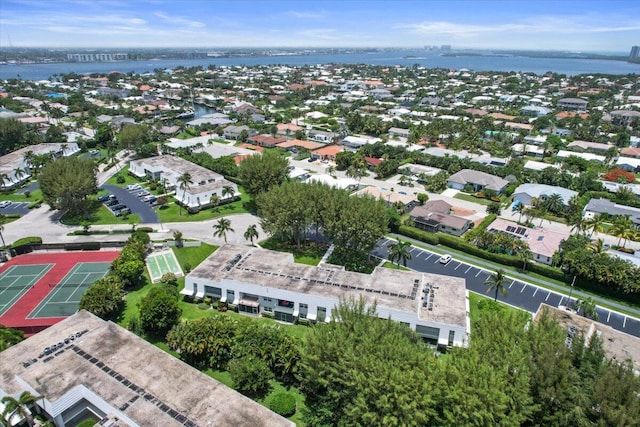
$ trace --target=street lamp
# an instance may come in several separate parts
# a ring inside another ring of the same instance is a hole
[[[576,277],[578,276],[574,275],[572,282],[570,286],[569,301],[569,307],[572,307],[571,301],[571,297],[574,286],[576,279]]]

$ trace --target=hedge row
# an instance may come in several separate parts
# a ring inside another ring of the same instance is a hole
[[[490,224],[494,222],[497,217],[498,216],[494,214],[490,214],[476,227],[472,230],[468,231],[465,237],[465,240],[470,241],[474,240],[476,236],[487,228]]]
[[[434,245],[442,245],[484,259],[504,265],[522,269],[523,267],[523,261],[516,257],[511,255],[492,253],[480,248],[473,244],[468,242],[461,238],[442,233],[432,233],[404,225],[399,228],[399,233],[408,237]],[[526,269],[530,271],[552,279],[565,282],[567,278],[561,269],[554,267],[538,263],[527,263]],[[489,217],[478,226],[480,230]],[[488,226],[488,222],[484,227]]]
[[[16,240],[11,246],[11,248],[14,248],[27,245],[38,245],[42,244],[42,238],[40,237],[26,237]]]

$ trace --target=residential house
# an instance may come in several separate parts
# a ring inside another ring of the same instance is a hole
[[[624,170],[631,172],[640,172],[640,158],[636,158],[624,157],[620,156],[615,163],[616,166]]]
[[[259,146],[267,148],[273,148],[277,145],[281,143],[286,142],[286,138],[275,138],[270,135],[261,134],[259,135],[255,135],[248,138],[247,142]]]
[[[640,158],[640,148],[636,147],[625,147],[627,148],[622,148],[620,151],[620,155],[625,157],[636,158]]]
[[[556,106],[558,110],[571,111],[582,112],[586,112],[588,107],[588,101],[583,99],[577,98],[563,98],[558,100]]]
[[[512,148],[513,153],[517,156],[527,156],[532,157],[543,158],[545,151],[543,147],[535,145],[527,144],[522,144],[518,143],[513,145]]]
[[[204,115],[199,118],[190,121],[186,123],[186,127],[193,127],[197,126],[208,125],[212,127],[223,126],[233,123],[226,114],[218,113],[213,113]]]
[[[291,139],[277,144],[277,147],[286,149],[288,151],[308,150],[311,151],[316,150],[325,146],[325,144],[317,142],[305,140]]]
[[[583,152],[590,151],[594,151],[604,153],[608,152],[612,145],[607,143],[600,143],[585,141],[577,140],[569,143],[567,147],[573,151]]]
[[[365,145],[373,144],[382,141],[378,138],[367,136],[348,136],[341,140],[340,144],[351,149],[355,151]]]
[[[211,197],[215,194],[221,202],[231,202],[240,196],[236,183],[227,180],[221,175],[181,158],[170,155],[163,155],[154,157],[131,161],[129,171],[133,175],[139,178],[149,177],[153,180],[161,182],[166,179],[166,189],[176,191],[175,199],[190,211],[195,212],[211,206]],[[190,174],[192,183],[182,188],[179,179],[186,173]],[[222,194],[225,187],[230,187],[233,191],[232,195]]]
[[[293,323],[300,319],[306,319],[312,322],[328,322],[335,318],[334,311],[342,299],[353,297],[362,297],[369,302],[376,301],[376,309],[378,317],[401,322],[427,341],[441,347],[466,346],[468,342],[469,326],[467,293],[463,279],[449,276],[444,276],[378,267],[371,275],[347,271],[342,267],[325,264],[314,266],[295,263],[292,254],[247,246],[225,244],[186,276],[184,289],[180,293],[200,298],[209,297],[214,300],[232,304],[241,313],[252,316],[267,312],[280,322]]]
[[[316,130],[310,130],[307,134],[307,138],[312,141],[328,144],[332,143],[333,140],[336,134],[332,132]]]
[[[586,219],[591,219],[598,215],[605,214],[612,216],[628,216],[632,221],[635,227],[640,228],[640,209],[615,203],[607,199],[601,198],[596,199],[591,199],[583,209],[583,217]]]
[[[419,178],[424,177],[431,177],[436,175],[443,170],[438,168],[418,164],[408,163],[409,164],[404,164],[398,168],[399,173],[407,174],[415,176]]]
[[[628,110],[616,110],[609,113],[612,123],[619,125],[628,125],[634,120],[640,120],[640,111]]]
[[[239,140],[241,135],[243,131],[246,131],[248,138],[257,135],[257,131],[245,125],[238,126],[234,125],[228,125],[223,130],[223,138],[230,140]]]
[[[553,265],[553,256],[559,249],[562,242],[570,237],[568,233],[562,233],[541,228],[534,228],[524,227],[514,222],[508,221],[498,218],[487,227],[487,230],[491,232],[499,232],[508,234],[526,241],[533,255],[533,261],[548,265]]]
[[[607,157],[591,153],[583,152],[577,152],[565,150],[559,150],[556,155],[557,158],[563,159],[572,156],[578,157],[590,161],[594,161],[604,163]]]
[[[546,107],[534,105],[530,105],[524,107],[520,109],[521,114],[527,116],[536,117],[540,117],[545,116],[551,114],[552,110]]]
[[[404,194],[393,191],[391,191],[374,186],[368,186],[359,190],[351,195],[367,195],[372,196],[378,199],[385,201],[388,206],[395,206],[399,204],[403,205],[406,212],[414,208],[417,202],[416,196],[412,194]]]
[[[474,191],[478,192],[484,189],[488,189],[500,194],[509,183],[509,182],[497,176],[483,172],[469,169],[464,169],[450,176],[447,181],[447,187],[462,190],[467,186],[472,186]]]
[[[413,222],[415,227],[432,233],[441,232],[456,236],[460,236],[466,232],[470,227],[471,221],[452,214],[452,205],[442,200],[429,200],[424,205],[414,207],[410,213],[410,217]]]
[[[410,130],[408,129],[393,127],[391,127],[388,131],[389,137],[392,138],[408,138],[410,135]]]
[[[537,199],[543,201],[547,199],[552,195],[557,194],[561,196],[562,202],[565,208],[567,207],[572,197],[573,197],[579,194],[577,192],[561,187],[542,184],[528,183],[520,185],[516,188],[513,194],[514,202],[518,202],[526,206],[532,206],[533,204],[532,200]]]
[[[292,123],[287,123],[283,124],[281,123],[276,125],[277,129],[277,135],[286,137],[295,136],[296,132],[303,130],[304,130],[304,128],[300,126],[296,125]]]
[[[328,146],[314,150],[311,154],[311,157],[315,159],[335,161],[336,156],[339,152],[343,151],[343,147],[336,145],[328,145]]]

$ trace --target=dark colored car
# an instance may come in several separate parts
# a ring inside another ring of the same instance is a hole
[[[118,211],[125,208],[127,206],[123,204],[118,204],[111,207],[112,212],[113,211]]]
[[[100,196],[99,196],[97,200],[101,202],[104,202],[110,199],[109,195],[108,194],[104,194]]]
[[[108,206],[114,206],[120,203],[119,202],[117,199],[116,199],[111,199],[105,203]]]

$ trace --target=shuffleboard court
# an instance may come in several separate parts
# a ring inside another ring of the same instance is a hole
[[[16,265],[11,267],[0,275],[0,316],[4,314],[11,307],[36,283],[52,268],[54,264],[37,264],[33,265]]]
[[[183,272],[173,251],[169,249],[165,251],[154,253],[147,256],[146,261],[147,266],[152,282],[154,283],[158,282],[165,273],[174,273],[177,277],[183,276]]]
[[[58,284],[49,284],[53,289],[27,317],[28,319],[37,318],[64,317],[72,315],[77,311],[80,300],[87,288],[97,280],[103,277],[108,273],[110,266],[110,262],[88,262],[84,263],[77,263]]]

